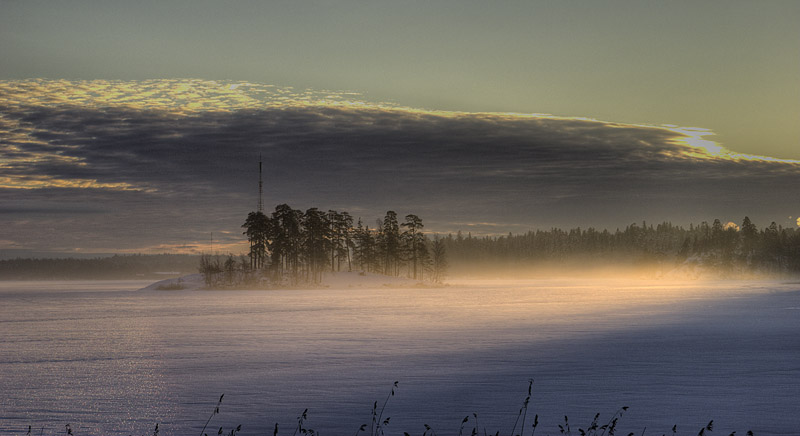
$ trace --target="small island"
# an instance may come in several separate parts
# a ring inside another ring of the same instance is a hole
[[[446,274],[448,265],[443,239],[434,234],[432,241],[422,230],[424,226],[421,218],[413,214],[406,215],[404,222],[399,222],[397,213],[389,210],[382,220],[377,220],[375,228],[364,225],[359,217],[356,226],[351,213],[332,210],[324,212],[314,207],[303,212],[281,203],[269,216],[263,213],[260,201],[259,210],[249,213],[242,227],[249,242],[249,254],[218,256],[204,254],[200,256],[199,274],[206,289],[264,289],[330,286],[332,283],[361,286],[365,284],[441,284]],[[162,288],[180,288],[177,279],[160,284]]]

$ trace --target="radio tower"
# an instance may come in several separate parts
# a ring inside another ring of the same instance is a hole
[[[263,213],[263,189],[262,172],[262,168],[261,153],[259,156],[259,193],[258,206],[257,211],[261,213]]]

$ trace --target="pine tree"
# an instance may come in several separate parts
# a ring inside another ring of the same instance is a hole
[[[354,231],[354,258],[355,262],[362,271],[368,272],[377,271],[376,264],[378,260],[375,237],[369,227],[364,227],[360,218],[357,227]]]
[[[432,278],[434,282],[441,283],[446,276],[448,265],[447,256],[445,246],[445,240],[436,235],[435,234],[432,246],[431,254]]]
[[[322,273],[327,265],[327,254],[332,244],[330,222],[327,215],[316,208],[310,208],[303,214],[302,221],[302,251],[305,262],[307,279],[314,283],[320,283],[322,279]]]
[[[408,259],[411,263],[414,280],[418,279],[422,272],[421,267],[418,271],[422,255],[422,251],[427,251],[424,235],[421,230],[424,226],[421,219],[417,215],[410,214],[405,217],[406,221],[401,225],[407,229],[403,232],[402,236],[406,249]]]
[[[392,276],[399,276],[400,258],[400,235],[396,212],[388,210],[379,229],[378,238],[378,245],[383,261],[383,266],[384,274]]]
[[[745,216],[743,220],[740,232],[742,252],[742,255],[746,264],[751,265],[753,255],[755,251],[758,238],[758,230],[755,224],[753,224],[748,216]]]
[[[245,222],[242,227],[246,229],[243,234],[247,235],[250,246],[249,256],[250,258],[250,269],[261,270],[265,265],[267,257],[270,228],[272,224],[270,219],[260,211],[249,213]]]
[[[272,215],[273,224],[271,237],[272,243],[272,265],[274,269],[274,274],[279,278],[288,272],[293,282],[297,283],[300,276],[300,260],[302,237],[301,221],[302,211],[292,209],[288,204],[282,204],[277,206]]]
[[[338,249],[337,258],[339,262],[337,266],[337,270],[341,270],[341,266],[342,258],[346,258],[348,271],[352,271],[351,252],[354,246],[353,235],[354,230],[353,227],[353,217],[347,212],[343,212],[339,215],[338,230],[341,240]]]

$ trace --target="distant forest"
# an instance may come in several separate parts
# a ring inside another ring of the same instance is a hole
[[[705,221],[687,228],[665,222],[660,224],[634,223],[615,231],[575,228],[567,231],[558,229],[531,231],[523,234],[494,237],[473,237],[459,233],[442,238],[455,273],[467,273],[482,268],[493,270],[534,268],[540,266],[544,269],[562,266],[587,268],[608,266],[627,267],[645,266],[666,272],[684,267],[697,267],[719,277],[732,277],[756,274],[769,275],[800,274],[800,228],[782,228],[774,222],[761,230],[746,216],[740,225],[730,223],[724,224],[717,218],[710,224]]]
[[[371,228],[345,212],[310,210],[303,212],[281,204],[269,215],[251,211],[242,227],[251,247],[247,256],[173,255],[122,255],[91,259],[22,259],[0,260],[0,280],[95,279],[155,279],[165,277],[164,272],[205,273],[210,285],[224,285],[265,277],[294,283],[319,281],[323,271],[361,271],[439,281],[447,275],[522,275],[543,276],[563,268],[568,273],[605,267],[648,268],[658,274],[689,267],[708,271],[721,278],[751,275],[800,275],[800,228],[782,228],[774,223],[760,229],[746,217],[739,225],[723,224],[720,220],[682,227],[667,222],[659,224],[635,223],[614,231],[581,228],[540,230],[514,235],[477,237],[459,232],[443,236],[424,234],[422,220],[415,215],[406,215],[403,221],[391,210]]]
[[[129,279],[155,279],[197,273],[198,255],[160,254],[158,255],[118,255],[86,259],[67,258],[19,259],[0,260],[0,280],[98,280]]]
[[[250,244],[249,256],[238,261],[231,256],[223,263],[205,256],[201,268],[209,285],[232,285],[265,277],[272,281],[319,283],[324,271],[357,270],[440,282],[449,271],[457,275],[482,275],[511,276],[591,273],[603,268],[628,270],[642,275],[663,276],[673,272],[676,277],[686,278],[706,276],[719,277],[777,276],[800,273],[800,229],[784,228],[773,223],[761,230],[746,216],[741,224],[723,223],[718,219],[685,228],[666,222],[656,225],[635,223],[614,231],[576,228],[567,231],[559,229],[533,231],[517,235],[474,237],[460,233],[429,237],[423,231],[422,219],[415,215],[407,215],[402,223],[392,210],[371,229],[359,219],[356,225],[350,213],[333,211],[324,212],[312,207],[304,212],[282,203],[269,217],[261,212],[251,212],[243,226]]]

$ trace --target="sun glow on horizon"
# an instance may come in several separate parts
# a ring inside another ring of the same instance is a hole
[[[693,127],[688,127],[668,126],[668,130],[679,133],[684,136],[677,141],[692,148],[702,150],[701,154],[709,156],[722,156],[724,152],[724,148],[716,142],[702,138],[705,136],[714,135],[714,133],[708,129]]]
[[[740,230],[740,226],[737,224],[731,221],[729,221],[723,226],[724,230],[728,230],[732,229],[738,232]]]
[[[706,136],[712,136],[716,134],[709,129],[694,127],[681,127],[673,125],[663,125],[667,130],[681,134],[683,137],[677,139],[676,142],[681,145],[687,146],[696,151],[687,153],[687,155],[704,159],[715,158],[734,160],[763,161],[796,164],[800,164],[800,160],[783,159],[765,156],[737,153],[731,151],[714,141],[703,138]]]

